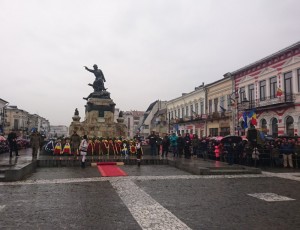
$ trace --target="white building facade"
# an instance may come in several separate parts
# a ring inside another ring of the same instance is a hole
[[[205,107],[206,107],[204,83],[200,86],[195,88],[195,90],[189,93],[183,93],[182,96],[171,100],[167,102],[167,114],[169,130],[169,134],[171,132],[181,133],[179,134],[189,133],[196,134],[201,137],[206,136],[205,119],[206,121]]]

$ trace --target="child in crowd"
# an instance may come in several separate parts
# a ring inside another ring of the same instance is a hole
[[[54,155],[61,155],[62,153],[62,146],[61,141],[62,140],[58,139],[54,149]]]
[[[62,153],[67,155],[71,155],[71,152],[70,139],[66,139],[66,142],[63,148],[63,149]]]
[[[137,140],[136,143],[136,149],[137,159],[138,167],[140,167],[141,163],[141,159],[143,154],[143,150],[141,145],[140,140]]]
[[[121,150],[122,156],[123,154],[125,158],[128,158],[128,151],[127,144],[125,143],[123,143],[123,146]]]

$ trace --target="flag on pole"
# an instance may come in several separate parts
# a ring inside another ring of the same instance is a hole
[[[221,110],[221,112],[226,112],[226,109],[224,107],[220,106]]]
[[[277,98],[278,96],[282,96],[283,94],[282,88],[281,90],[278,86],[276,94]]]

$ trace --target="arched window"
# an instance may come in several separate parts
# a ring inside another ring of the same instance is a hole
[[[262,119],[261,122],[261,131],[266,134],[267,134],[267,121],[264,119]]]
[[[277,137],[278,135],[278,120],[275,118],[273,118],[272,121],[272,135],[273,137]]]
[[[293,117],[289,116],[288,116],[286,120],[286,125],[285,123],[286,130],[286,134],[289,136],[294,136],[294,121]]]

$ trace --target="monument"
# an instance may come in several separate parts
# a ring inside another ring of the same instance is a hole
[[[106,82],[103,72],[99,69],[95,63],[92,70],[85,66],[84,67],[85,69],[95,75],[95,79],[93,84],[87,84],[93,88],[93,92],[83,99],[87,101],[85,107],[85,117],[83,122],[80,122],[81,116],[80,118],[78,110],[76,107],[72,122],[69,129],[70,136],[73,132],[73,131],[77,131],[78,135],[87,135],[90,137],[114,137],[125,136],[126,126],[123,122],[124,120],[120,111],[119,116],[115,122],[115,105],[116,105],[110,97],[110,94],[104,86],[104,82]]]

